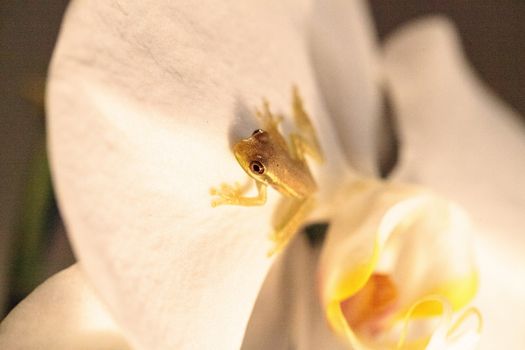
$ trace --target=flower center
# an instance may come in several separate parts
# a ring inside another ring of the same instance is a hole
[[[350,328],[357,329],[363,332],[371,335],[379,330],[381,321],[393,310],[398,296],[397,288],[391,278],[387,274],[374,273],[369,279],[363,288],[357,293],[341,303],[341,309]]]

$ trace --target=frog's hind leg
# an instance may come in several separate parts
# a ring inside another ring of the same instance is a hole
[[[324,158],[315,129],[307,113],[304,108],[303,103],[296,86],[293,86],[292,90],[293,98],[292,102],[294,118],[295,123],[299,133],[292,133],[290,136],[292,143],[292,150],[297,159],[304,160],[304,154],[306,153],[319,162],[322,162]]]
[[[307,139],[301,135],[297,133],[292,133],[289,135],[291,143],[291,153],[294,158],[302,162],[306,165],[305,153],[313,158],[316,162],[321,163],[324,161],[323,155],[320,151],[320,149],[311,144]]]
[[[280,217],[279,220],[269,238],[275,244],[268,252],[268,256],[270,256],[281,251],[296,233],[304,222],[304,220],[313,208],[314,201],[313,197],[308,197],[298,200],[293,200],[290,204],[290,206],[283,216]]]

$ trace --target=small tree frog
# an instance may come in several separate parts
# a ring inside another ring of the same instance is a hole
[[[270,238],[274,243],[274,247],[268,252],[269,256],[279,251],[288,243],[313,207],[315,194],[317,186],[305,158],[306,153],[318,162],[323,162],[323,155],[313,126],[305,110],[297,89],[294,85],[292,103],[294,120],[297,130],[289,135],[289,143],[279,129],[279,124],[284,117],[274,115],[270,110],[269,103],[264,99],[262,109],[255,111],[262,124],[262,129],[255,130],[250,137],[241,140],[233,146],[233,152],[239,164],[248,175],[255,180],[257,195],[253,197],[244,196],[249,186],[223,184],[219,187],[210,189],[211,194],[217,197],[212,200],[212,206],[227,205],[256,206],[266,203],[266,188],[270,186],[286,197],[291,199],[287,209],[273,229]]]

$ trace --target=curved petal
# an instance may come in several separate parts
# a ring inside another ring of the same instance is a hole
[[[318,349],[348,349],[347,345],[336,336],[329,328],[323,316],[323,312],[318,298],[316,273],[320,251],[319,247],[313,247],[304,233],[295,238],[291,243],[287,252],[278,258],[269,273],[263,285],[254,308],[246,333],[242,349],[250,350],[281,349],[313,350]]]
[[[334,187],[345,167],[333,137],[316,89],[302,41],[302,34],[282,3],[265,1],[224,3],[209,0],[204,2],[156,0],[132,2],[98,1],[73,1],[68,10],[52,63],[47,97],[48,103],[51,164],[59,201],[78,260],[118,321],[141,347],[150,349],[185,348],[235,348],[240,346],[245,326],[258,291],[271,262],[267,257],[271,217],[279,196],[275,191],[270,191],[267,205],[251,208],[235,206],[211,207],[210,187],[226,182],[244,181],[246,177],[230,150],[231,143],[251,133],[258,126],[251,110],[266,96],[275,111],[290,113],[290,86],[296,82],[318,130],[327,159],[323,166],[315,168],[319,181]]]
[[[408,201],[404,201],[416,192],[414,188],[403,186],[393,187],[391,192],[386,192],[380,182],[372,180],[360,180],[342,191],[338,198],[340,203],[328,230],[327,241],[324,246],[320,264],[320,270],[322,290],[322,298],[325,304],[334,298],[342,300],[357,292],[365,284],[379,260],[379,252],[383,250],[385,244],[400,220],[418,207],[420,198],[416,197]]]
[[[473,266],[472,245],[468,238],[469,227],[467,218],[458,207],[421,188],[397,184],[386,184],[370,181],[360,181],[344,193],[345,203],[341,205],[329,228],[327,241],[322,253],[320,267],[322,302],[332,327],[358,348],[365,348],[369,346],[394,347],[400,336],[399,329],[392,327],[405,317],[409,317],[406,322],[415,317],[432,317],[438,315],[448,315],[446,310],[450,305],[454,311],[466,305],[474,297],[477,287],[477,275]],[[435,295],[441,303],[422,303],[420,301]],[[427,343],[432,333],[430,329],[426,339]],[[450,321],[444,325],[450,327]]]
[[[453,309],[457,310],[466,305],[475,296],[477,289],[477,271],[474,267],[474,245],[470,233],[471,229],[469,220],[464,212],[456,205],[440,198],[432,198],[420,206],[419,211],[397,236],[392,237],[388,244],[393,252],[385,251],[395,261],[391,267],[392,277],[396,283],[403,286],[399,291],[399,305],[401,309],[408,310],[415,301],[428,295],[439,295],[444,297],[450,302]],[[432,309],[425,310],[432,315]]]
[[[328,320],[336,332],[347,337],[354,347],[361,348],[365,345],[348,326],[348,322],[343,314],[342,303],[346,300],[355,295],[366,286],[379,262],[380,255],[388,239],[402,219],[416,209],[421,198],[415,198],[402,202],[412,193],[413,189],[400,187],[387,193],[382,192],[382,185],[376,181],[358,181],[341,193],[340,203],[328,230],[327,239],[321,254],[319,269],[321,292],[321,300]],[[355,305],[347,305],[351,309],[363,303],[360,299]]]
[[[449,22],[440,17],[420,21],[406,27],[389,39],[385,52],[386,72],[401,135],[401,161],[394,178],[430,186],[452,198],[468,210],[476,227],[480,268],[480,290],[477,304],[483,313],[485,324],[482,345],[484,349],[517,347],[525,342],[520,327],[508,327],[510,319],[515,324],[525,324],[525,303],[522,296],[525,292],[524,286],[515,279],[525,271],[525,262],[522,252],[524,245],[525,179],[522,175],[525,171],[525,128],[514,111],[502,104],[480,82],[466,62],[461,52],[457,35]]]
[[[342,0],[328,1],[315,1],[312,13],[312,20],[310,32],[310,47],[314,68],[327,108],[334,123],[346,157],[350,164],[362,173],[371,176],[378,176],[378,146],[380,142],[380,122],[381,104],[378,80],[379,56],[375,35],[367,7],[364,1],[346,1]]]
[[[52,277],[40,286],[17,306],[0,324],[0,349],[49,349],[64,350],[75,349],[126,350],[131,349],[120,330],[115,324],[105,307],[101,302],[76,264]]]

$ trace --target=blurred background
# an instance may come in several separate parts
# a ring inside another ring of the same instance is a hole
[[[54,197],[46,156],[44,96],[46,73],[53,48],[68,0],[49,0],[45,1],[1,0],[0,5],[0,319],[39,284],[56,272],[73,263],[74,258],[67,240]],[[380,40],[407,21],[429,14],[442,14],[450,18],[457,26],[468,58],[480,77],[508,104],[525,117],[525,0],[435,0],[431,1],[405,0],[392,1],[370,0],[369,4]]]

